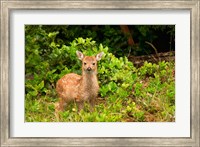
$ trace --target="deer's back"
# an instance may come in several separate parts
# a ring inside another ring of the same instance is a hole
[[[70,101],[75,99],[76,97],[77,99],[78,91],[78,90],[80,83],[82,77],[81,76],[74,73],[69,73],[71,74],[67,74],[60,79],[58,81],[56,85],[56,90],[60,98],[62,98],[67,101]]]

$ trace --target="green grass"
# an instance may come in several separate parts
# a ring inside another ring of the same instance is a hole
[[[66,106],[65,111],[59,113],[60,117],[59,121],[64,122],[170,122],[175,121],[175,86],[174,69],[175,71],[174,63],[166,62],[161,62],[157,64],[153,64],[145,62],[144,66],[137,69],[134,74],[135,78],[134,84],[130,85],[123,85],[124,89],[116,86],[113,82],[108,88],[116,90],[116,93],[108,94],[103,97],[103,98],[99,95],[93,112],[90,111],[90,107],[88,103],[85,103],[84,109],[79,112],[77,111],[77,107],[75,103],[71,103]],[[26,94],[25,105],[25,122],[56,122],[58,121],[55,116],[55,104],[59,101],[55,91],[55,89],[53,86],[49,91],[48,87],[44,89],[46,94],[38,93],[34,96],[29,93]],[[132,89],[131,93],[126,91],[125,89]],[[43,87],[42,83],[38,87]]]

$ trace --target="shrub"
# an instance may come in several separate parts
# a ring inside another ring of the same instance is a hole
[[[174,106],[175,100],[174,78],[172,74],[174,69],[174,64],[166,62],[161,62],[158,64],[145,63],[141,68],[136,69],[131,62],[130,63],[126,57],[117,57],[110,53],[108,47],[97,43],[90,38],[75,38],[68,46],[64,40],[58,38],[59,32],[57,31],[53,32],[45,31],[42,26],[36,27],[32,27],[26,26],[25,29],[25,77],[25,111],[26,121],[57,121],[54,115],[54,105],[58,98],[55,89],[55,85],[58,79],[70,72],[81,74],[81,61],[78,60],[76,56],[76,50],[82,51],[86,55],[95,55],[102,51],[105,53],[103,58],[98,64],[98,76],[100,88],[98,103],[95,107],[94,113],[89,111],[89,107],[86,103],[84,109],[78,115],[76,107],[72,104],[68,105],[65,111],[60,113],[61,117],[60,121],[107,121],[111,122],[122,121],[149,121],[149,115],[156,117],[155,121],[173,121],[175,108]]]

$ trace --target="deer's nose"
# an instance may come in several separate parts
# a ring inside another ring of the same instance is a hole
[[[92,70],[91,67],[88,67],[87,70],[90,71]]]

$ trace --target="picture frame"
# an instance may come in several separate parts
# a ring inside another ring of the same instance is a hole
[[[200,45],[199,41],[200,29],[199,30],[200,22],[200,10],[199,12],[200,5],[198,0],[194,1],[121,1],[74,1],[20,1],[22,0],[8,1],[1,1],[1,61],[1,122],[1,146],[195,146],[193,147],[199,146],[199,131],[200,127],[199,108],[199,94],[200,96],[199,88],[200,84],[199,73],[200,66],[199,49]],[[127,9],[134,9],[141,10],[139,9],[150,10],[158,10],[162,9],[169,10],[189,10],[191,17],[191,31],[190,29],[191,36],[190,41],[191,51],[190,49],[191,55],[190,63],[191,67],[190,71],[191,79],[190,96],[191,101],[190,108],[191,133],[190,137],[167,137],[169,138],[161,137],[138,138],[128,137],[100,137],[102,138],[94,137],[66,137],[68,138],[60,137],[62,138],[56,137],[53,138],[49,137],[42,138],[36,137],[10,137],[10,99],[11,93],[10,89],[11,85],[10,74],[10,49],[9,51],[10,43],[10,15],[11,11],[16,9],[21,10],[37,9],[42,10],[54,10],[71,9],[75,10],[84,9],[88,9],[93,10],[98,9],[102,10],[113,9],[117,10],[118,9],[122,10]]]

